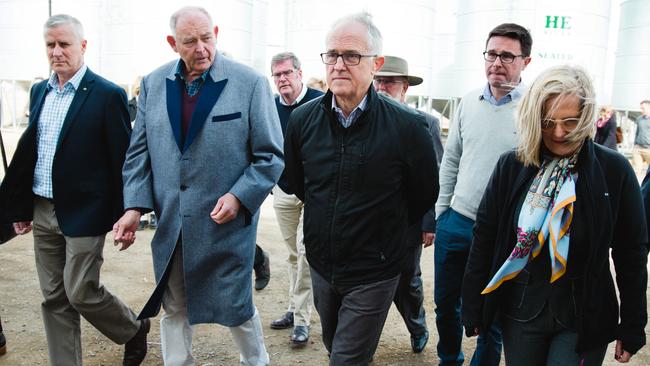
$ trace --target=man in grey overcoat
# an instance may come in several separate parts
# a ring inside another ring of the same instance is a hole
[[[199,323],[216,323],[228,326],[239,349],[243,365],[268,365],[269,357],[265,349],[260,319],[252,300],[252,272],[259,208],[283,171],[282,134],[268,80],[250,68],[224,57],[215,51],[217,30],[205,8],[185,7],[173,13],[170,22],[172,33],[166,40],[181,59],[164,65],[145,77],[142,82],[135,125],[123,170],[125,213],[114,225],[115,240],[125,249],[133,242],[140,215],[153,209],[159,218],[159,224],[151,244],[157,287],[139,317],[154,317],[162,306],[165,312],[161,319],[161,335],[163,360],[166,365],[194,365],[191,349],[193,325]]]

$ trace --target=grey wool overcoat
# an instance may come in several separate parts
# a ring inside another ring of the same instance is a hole
[[[181,132],[181,103],[184,86],[180,78],[175,74],[180,60],[166,64],[146,76],[142,81],[137,115],[123,171],[125,208],[153,209],[160,220],[151,244],[157,286],[141,313],[140,318],[153,317],[159,312],[170,263],[180,237],[189,323],[217,323],[227,326],[237,326],[254,316],[251,281],[259,208],[283,171],[282,132],[268,80],[252,69],[218,54],[204,83],[186,135]],[[209,215],[220,197],[229,192],[234,194],[242,204],[238,216],[228,223],[219,225]]]

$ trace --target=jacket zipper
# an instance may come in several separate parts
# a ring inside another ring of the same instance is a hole
[[[345,146],[343,140],[340,144],[340,150],[339,173],[337,179],[337,186],[336,197],[333,210],[332,217],[330,236],[331,245],[330,247],[331,265],[330,278],[330,282],[333,286],[335,283],[334,275],[335,243],[335,227],[337,208],[339,202],[341,189],[341,185],[343,169]],[[346,134],[347,136],[347,129]]]

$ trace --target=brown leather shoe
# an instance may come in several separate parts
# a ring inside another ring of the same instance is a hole
[[[136,334],[126,343],[123,361],[123,366],[139,366],[145,358],[147,351],[147,335],[150,330],[150,319],[142,319],[140,325],[140,327]]]

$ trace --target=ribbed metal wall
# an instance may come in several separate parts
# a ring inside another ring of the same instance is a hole
[[[650,0],[628,0],[622,2],[619,27],[612,98],[612,103],[616,109],[629,110],[639,110],[639,102],[650,98]]]
[[[286,33],[286,42],[283,49],[296,52],[303,63],[303,73],[305,77],[317,76],[325,78],[325,65],[321,62],[319,54],[325,51],[325,37],[333,22],[343,16],[364,10],[369,11],[373,16],[373,20],[382,33],[384,54],[395,55],[406,59],[413,74],[423,77],[425,82],[409,91],[416,94],[429,94],[431,86],[432,64],[434,59],[433,48],[435,1],[427,0],[410,0],[397,2],[389,0],[364,0],[360,1],[338,0],[329,1],[315,0],[287,0]],[[275,47],[276,50],[283,47]]]
[[[513,22],[530,29],[533,38],[532,61],[522,75],[523,83],[530,83],[540,71],[554,65],[565,63],[581,65],[587,69],[594,79],[598,90],[604,90],[604,80],[609,24],[610,0],[496,0],[487,2],[476,0],[460,0],[458,4],[454,72],[455,76],[446,88],[449,92],[448,97],[458,97],[475,88],[485,85],[484,62],[481,54],[485,48],[486,38],[490,30],[500,23]]]

